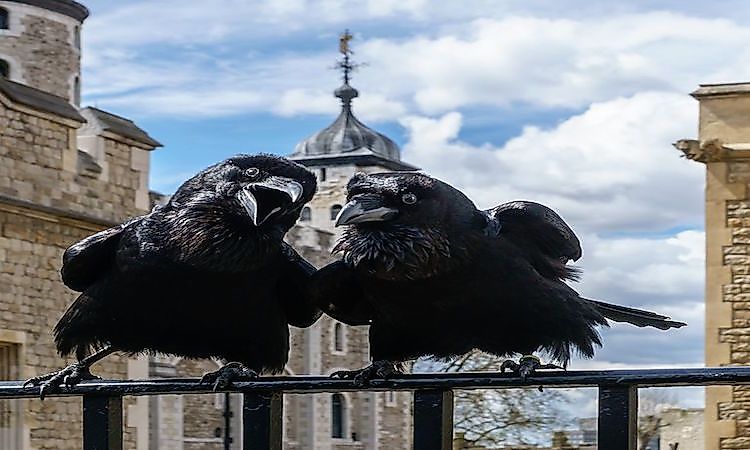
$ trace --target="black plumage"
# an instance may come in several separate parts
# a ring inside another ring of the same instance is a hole
[[[64,253],[61,273],[64,284],[82,293],[69,307],[54,329],[55,344],[62,357],[74,353],[86,362],[29,381],[37,384],[52,377],[43,387],[49,390],[62,382],[73,383],[88,376],[88,356],[92,349],[130,353],[158,352],[192,358],[216,357],[239,362],[251,371],[277,372],[283,369],[288,357],[288,325],[307,327],[319,317],[321,311],[305,299],[304,286],[315,269],[281,240],[298,218],[303,205],[313,197],[317,186],[314,175],[298,164],[272,155],[239,155],[203,170],[182,185],[166,205],[154,208],[152,212],[91,236],[73,245]]]
[[[504,357],[541,351],[565,367],[574,351],[590,359],[601,342],[596,326],[608,326],[608,320],[666,329],[685,325],[657,314],[583,298],[563,281],[578,277],[578,270],[566,264],[581,257],[580,243],[574,233],[554,211],[540,204],[524,201],[511,202],[487,211],[478,210],[464,194],[443,182],[420,173],[385,173],[372,175],[356,174],[347,185],[347,203],[338,216],[337,225],[348,225],[335,249],[343,258],[318,271],[312,278],[312,295],[327,314],[349,325],[370,325],[370,348],[374,365],[364,371],[346,372],[341,375],[370,376],[387,374],[392,368],[387,362],[399,362],[423,356],[449,358],[477,349]]]

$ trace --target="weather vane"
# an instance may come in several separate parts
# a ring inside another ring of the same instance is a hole
[[[337,61],[336,68],[343,69],[343,79],[345,84],[349,84],[351,73],[363,64],[354,63],[351,59],[351,55],[354,53],[351,49],[349,43],[354,37],[347,28],[339,38],[339,52],[344,55],[343,60]]]

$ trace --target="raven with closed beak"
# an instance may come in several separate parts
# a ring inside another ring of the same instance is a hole
[[[311,200],[316,190],[315,176],[303,167],[284,158],[262,154],[236,156],[202,171],[184,183],[165,206],[156,206],[152,212],[91,236],[71,246],[63,255],[62,280],[70,288],[81,293],[64,314],[54,329],[56,347],[62,357],[74,353],[79,361],[59,371],[29,379],[27,383],[41,386],[40,394],[93,377],[89,370],[91,364],[115,351],[131,354],[157,352],[191,358],[219,358],[233,362],[204,378],[223,387],[234,378],[282,370],[288,358],[289,342],[288,325],[307,327],[322,314],[304,295],[305,286],[315,269],[281,239],[296,222],[304,204]]]
[[[533,352],[543,351],[555,361],[566,367],[573,349],[585,357],[593,357],[595,345],[602,345],[596,326],[607,326],[609,320],[665,329],[686,325],[655,313],[583,298],[563,281],[577,278],[578,271],[566,264],[582,256],[579,241],[567,224],[552,210],[537,203],[522,201],[511,202],[486,211],[479,210],[463,193],[443,182],[421,173],[384,173],[370,175],[356,174],[347,185],[347,203],[336,218],[336,226],[347,226],[334,251],[342,255],[341,259],[319,270],[310,283],[312,299],[331,317],[351,325],[370,325],[370,353],[374,364],[362,370],[337,372],[338,377],[352,377],[361,382],[396,372],[400,362],[424,356],[450,358],[477,349],[503,357],[523,355],[519,363],[509,360],[503,364],[525,378],[536,369],[558,367],[552,364],[542,365]]]

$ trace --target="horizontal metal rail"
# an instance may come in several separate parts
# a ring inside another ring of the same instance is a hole
[[[433,373],[406,374],[395,376],[387,380],[374,380],[365,386],[360,386],[351,381],[318,376],[262,377],[255,381],[237,382],[221,392],[262,392],[307,393],[362,391],[432,390],[437,389],[449,390],[500,389],[537,387],[562,388],[596,387],[603,385],[612,386],[663,387],[750,384],[750,367],[721,367],[715,368],[660,369],[636,370],[588,371],[559,371],[541,372],[524,381],[514,375],[489,372]],[[132,380],[125,381],[111,380],[85,381],[74,387],[62,387],[60,392],[50,393],[48,397],[62,396],[105,395],[135,396],[139,395],[212,393],[211,385],[199,383],[199,378],[170,378],[166,379]],[[38,387],[23,387],[20,381],[0,381],[0,398],[38,398]]]
[[[636,450],[637,389],[644,387],[697,386],[750,384],[750,367],[723,367],[716,368],[550,372],[539,373],[525,381],[510,374],[488,373],[456,373],[404,374],[385,380],[374,380],[365,386],[356,385],[353,381],[316,376],[264,377],[254,381],[238,382],[222,391],[244,393],[242,413],[243,428],[241,434],[244,449],[282,450],[282,396],[286,393],[306,394],[326,392],[414,390],[413,449],[418,450],[450,450],[452,441],[453,390],[528,388],[538,387],[555,388],[597,387],[599,391],[599,417],[598,436],[599,448],[609,450]],[[83,396],[83,438],[85,450],[122,450],[122,396],[214,393],[210,385],[200,384],[198,379],[171,379],[120,381],[107,380],[87,381],[73,387],[65,387],[47,397]],[[0,398],[32,398],[38,396],[38,388],[23,386],[22,382],[0,382]]]

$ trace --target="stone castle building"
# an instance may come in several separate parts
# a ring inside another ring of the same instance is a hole
[[[699,122],[698,139],[683,139],[674,144],[687,158],[706,164],[705,206],[706,230],[705,359],[706,366],[747,365],[750,361],[750,82],[700,86],[692,95],[699,102]],[[750,449],[750,386],[714,386],[706,389],[705,420],[705,450]]]
[[[148,212],[155,197],[148,189],[150,152],[162,146],[131,120],[97,108],[80,108],[80,33],[89,10],[73,0],[0,0],[0,381],[23,379],[59,368],[65,363],[56,355],[50,331],[75,294],[61,283],[58,272],[63,251],[73,242],[131,217]],[[328,262],[335,237],[332,219],[344,203],[344,184],[355,171],[414,170],[401,160],[396,143],[363,125],[352,113],[351,102],[358,92],[348,85],[348,68],[345,83],[335,94],[342,100],[342,112],[332,125],[299,144],[292,157],[318,174],[319,194],[304,212],[302,220],[286,238],[317,267]],[[285,449],[410,449],[410,396],[406,393],[345,393],[285,397]],[[126,449],[220,449],[232,437],[231,448],[240,448],[240,397],[216,394],[130,398],[125,400]],[[0,449],[81,449],[80,399],[0,400]],[[325,316],[309,329],[292,329],[292,351],[286,374],[328,374],[336,370],[362,367],[369,363],[366,327],[348,327]],[[115,355],[96,365],[95,372],[109,378],[196,376],[218,367],[218,362],[161,357],[127,358]]]
[[[58,273],[62,252],[71,243],[92,233],[148,211],[148,177],[150,152],[161,145],[128,120],[100,110],[78,108],[80,85],[80,29],[88,13],[85,7],[72,1],[31,0],[3,1],[0,8],[0,380],[22,379],[59,368],[63,362],[55,353],[50,330],[75,294],[62,285]],[[72,449],[81,447],[80,417],[81,399],[58,399],[44,402],[33,400],[0,400],[0,449]],[[120,378],[129,377],[137,362],[119,356],[107,360],[97,369],[103,376]],[[129,428],[124,435],[129,446],[134,449],[136,436]]]

